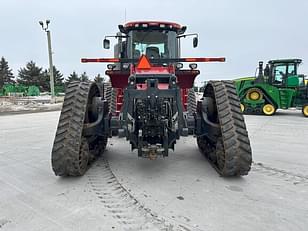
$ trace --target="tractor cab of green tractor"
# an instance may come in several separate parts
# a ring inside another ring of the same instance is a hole
[[[303,61],[300,59],[286,59],[284,60],[272,60],[268,62],[269,64],[269,83],[272,85],[279,87],[293,88],[295,87],[304,86],[304,76],[302,75],[298,75],[298,68],[299,64]]]

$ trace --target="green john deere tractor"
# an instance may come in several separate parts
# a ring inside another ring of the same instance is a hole
[[[242,111],[246,114],[258,114],[273,115],[277,109],[287,109],[291,107],[301,108],[304,116],[308,117],[308,86],[305,82],[305,76],[297,73],[299,64],[303,61],[300,59],[283,59],[279,60],[272,60],[267,63],[265,68],[263,70],[263,61],[259,62],[258,73],[256,77],[242,78],[235,80],[237,92],[240,98]]]

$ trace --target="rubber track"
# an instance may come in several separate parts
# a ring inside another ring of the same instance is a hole
[[[252,153],[245,123],[240,107],[240,103],[233,81],[210,81],[208,85],[212,87],[214,96],[216,103],[219,122],[221,126],[221,131],[222,135],[221,139],[222,145],[216,145],[216,149],[223,149],[221,150],[216,150],[216,154],[224,153],[225,163],[221,169],[215,168],[222,176],[232,176],[247,175],[251,168],[252,158]]]
[[[105,82],[104,84],[103,82],[104,96],[103,94],[105,100],[106,99],[109,103],[111,99],[111,95],[112,91],[111,92],[112,86],[110,82]]]
[[[104,98],[108,101],[109,105],[110,111],[114,116],[116,112],[116,95],[117,97],[116,92],[117,94],[116,89],[113,89],[111,84],[110,82],[106,82],[105,84],[104,82]]]
[[[193,88],[189,89],[188,93],[187,108],[188,114],[193,115],[196,111],[197,107],[196,96]]]
[[[79,152],[81,141],[83,124],[84,122],[88,95],[90,87],[90,83],[86,82],[73,82],[68,85],[60,117],[52,151],[52,168],[56,175],[61,176],[77,176],[81,175],[79,167]]]

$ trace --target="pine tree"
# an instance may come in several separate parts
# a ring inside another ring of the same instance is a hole
[[[64,78],[62,73],[54,66],[53,67],[53,73],[55,82],[56,83],[54,84],[59,86],[64,84]]]
[[[0,61],[0,89],[2,88],[4,84],[6,84],[15,83],[14,78],[14,76],[12,72],[12,69],[10,69],[8,63],[3,56]]]
[[[100,74],[97,74],[97,76],[95,76],[94,80],[95,82],[100,83],[104,82],[105,79],[103,77],[102,78]]]
[[[64,84],[64,78],[62,73],[54,66],[53,65],[53,70],[54,82],[55,86],[63,86]],[[45,69],[44,74],[48,76],[48,82],[50,82],[49,70],[50,69],[46,70]]]
[[[80,77],[78,75],[74,70],[73,73],[70,74],[66,80],[65,84],[68,85],[70,82],[75,81],[81,81]]]
[[[41,67],[36,66],[35,62],[31,61],[26,64],[26,67],[22,68],[18,71],[18,77],[17,82],[26,86],[29,86],[34,85],[39,87],[41,91],[48,90],[47,77],[43,72]]]
[[[80,77],[81,81],[85,82],[83,81],[89,81],[89,77],[87,76],[86,72],[83,72]]]

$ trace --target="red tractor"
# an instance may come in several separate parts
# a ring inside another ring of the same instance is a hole
[[[114,36],[117,40],[114,50],[114,58],[102,58],[82,59],[81,63],[94,62],[108,62],[106,73],[110,78],[110,83],[73,82],[67,88],[52,151],[52,166],[56,175],[63,176],[69,175],[76,176],[83,175],[91,162],[105,150],[108,138],[114,135],[125,137],[130,143],[133,150],[138,150],[138,156],[153,160],[161,156],[166,158],[170,149],[174,150],[176,141],[182,136],[194,135],[200,150],[220,175],[225,176],[232,176],[247,175],[251,168],[252,158],[250,143],[244,119],[241,112],[239,99],[232,81],[209,81],[205,88],[202,99],[197,102],[192,88],[195,79],[200,72],[197,68],[197,62],[224,62],[226,58],[181,58],[180,53],[180,40],[188,36],[193,36],[193,47],[197,47],[198,41],[198,34],[185,34],[186,27],[175,23],[152,21],[139,21],[119,25],[119,32]],[[106,49],[110,48],[110,41],[105,38],[103,44]],[[183,62],[190,62],[189,69],[183,69]]]

